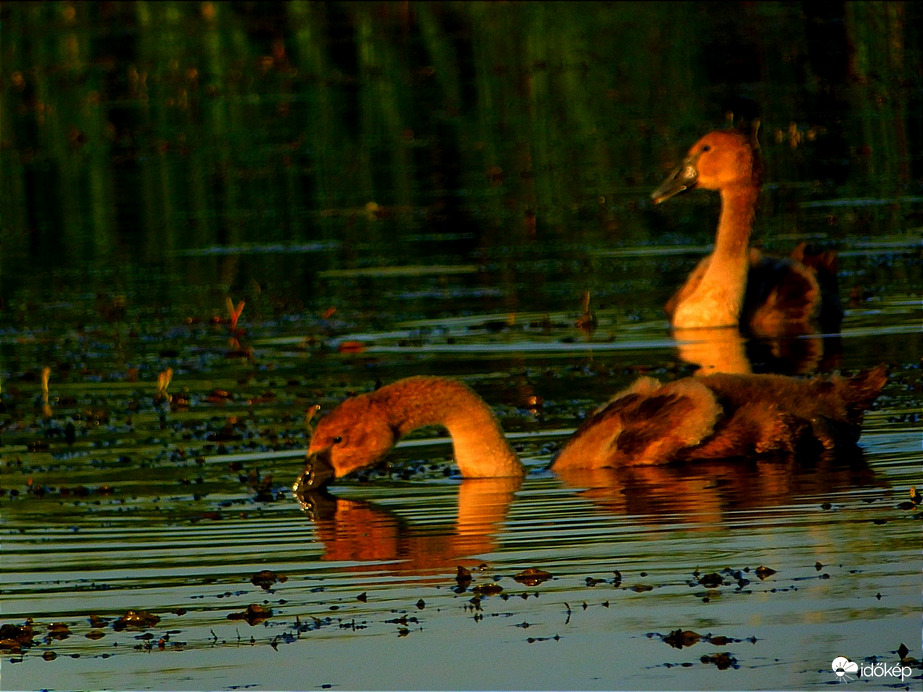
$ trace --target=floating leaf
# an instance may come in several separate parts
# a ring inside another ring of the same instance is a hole
[[[34,633],[30,618],[25,624],[20,626],[11,624],[5,624],[0,627],[0,648],[19,650],[19,645],[32,646]]]
[[[64,623],[51,623],[48,628],[47,636],[53,639],[62,640],[68,638],[71,634],[68,625]]]
[[[527,568],[513,577],[516,582],[531,586],[535,586],[552,578],[552,574],[538,568]]]
[[[705,575],[704,575],[697,580],[699,584],[708,588],[715,588],[723,584],[723,577],[717,573],[710,573]]]
[[[763,580],[777,572],[770,568],[764,566],[760,566],[755,570],[755,574],[762,580]]]
[[[284,583],[288,578],[284,575],[275,573],[269,570],[263,570],[251,576],[251,583],[264,589],[268,590],[277,582]]]
[[[737,659],[725,652],[715,654],[702,656],[699,660],[703,663],[712,663],[720,670],[725,670],[732,667],[736,669],[739,665]]]
[[[95,614],[91,614],[88,618],[91,627],[97,628],[104,627],[108,621]]]
[[[129,610],[113,624],[113,628],[117,631],[121,631],[125,629],[145,629],[154,626],[160,621],[160,617],[147,611],[142,611]]]
[[[237,613],[232,613],[228,614],[227,618],[233,620],[245,620],[252,626],[272,617],[273,613],[272,609],[263,606],[258,604],[250,604],[245,612]]]
[[[469,585],[472,579],[470,570],[462,566],[458,566],[457,571],[456,577],[456,581],[460,587],[465,588]]]
[[[487,584],[479,585],[471,588],[472,592],[479,596],[486,596],[497,595],[503,591],[503,587],[498,584],[492,582]]]
[[[701,640],[701,635],[691,630],[684,630],[678,629],[671,632],[663,638],[664,642],[677,649],[691,646],[697,643]]]

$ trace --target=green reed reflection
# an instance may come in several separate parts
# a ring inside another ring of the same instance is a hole
[[[356,242],[395,243],[395,221],[440,234],[473,233],[486,244],[605,235],[614,243],[644,240],[647,232],[634,213],[639,198],[686,146],[744,97],[758,104],[773,180],[849,182],[867,194],[898,195],[916,165],[909,152],[920,151],[919,63],[918,9],[902,3],[848,3],[838,15],[787,3],[320,3],[300,1],[275,5],[208,2],[3,3],[2,172],[5,192],[1,202],[6,277],[40,257],[74,266],[98,259],[167,262],[176,250],[256,242],[344,241],[344,251],[324,258],[324,265],[354,264]],[[885,218],[891,233],[906,220]],[[401,245],[398,260],[414,250]]]

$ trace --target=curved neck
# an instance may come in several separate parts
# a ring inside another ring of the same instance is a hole
[[[749,241],[755,210],[758,188],[749,184],[721,189],[722,205],[714,249],[704,274],[690,296],[678,307],[674,317],[674,327],[716,327],[737,325],[745,297],[749,266]]]
[[[447,429],[452,439],[455,460],[464,478],[522,476],[523,470],[518,457],[505,438],[499,423],[492,411],[478,395],[465,385],[455,380],[431,377],[412,377],[384,387],[371,394],[375,404],[381,407],[398,438],[418,428],[429,425],[438,425]]]

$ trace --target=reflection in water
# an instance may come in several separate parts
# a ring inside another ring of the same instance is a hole
[[[783,335],[772,337],[750,338],[747,343],[747,353],[755,369],[764,372],[773,372],[783,374],[810,374],[820,372],[828,372],[839,368],[842,351],[841,337],[837,334],[827,335],[806,334],[802,335]]]
[[[840,335],[823,336],[815,334],[744,337],[736,327],[696,329],[674,329],[673,333],[678,342],[678,355],[683,361],[700,367],[696,374],[705,375],[717,372],[743,374],[761,372],[787,374],[809,374],[829,371],[837,368],[837,360],[842,348]]]
[[[712,528],[726,519],[729,512],[757,508],[767,509],[793,503],[797,498],[875,485],[875,476],[858,449],[853,456],[841,456],[836,460],[830,454],[810,464],[790,457],[770,460],[741,460],[709,461],[679,466],[651,466],[627,468],[577,469],[563,471],[559,475],[565,483],[607,513],[638,516],[649,522],[680,522],[691,525],[702,524]]]
[[[674,328],[674,335],[678,342],[678,352],[681,359],[689,363],[699,366],[697,374],[706,375],[716,372],[744,374],[752,373],[751,365],[746,353],[745,340],[736,326],[729,327],[698,329]]]
[[[649,466],[624,468],[566,469],[557,474],[564,485],[608,515],[637,517],[646,524],[675,523],[715,530],[735,511],[772,508],[796,503],[799,498],[880,485],[858,448],[854,455],[822,456],[810,462],[788,458],[755,461],[747,460],[710,461],[678,466]],[[522,481],[516,478],[463,479],[459,486],[457,520],[453,526],[418,526],[375,502],[334,496],[323,490],[295,494],[313,524],[324,549],[323,560],[369,562],[368,569],[378,570],[382,561],[399,561],[400,573],[426,574],[450,571],[470,557],[498,550],[497,536]]]
[[[478,478],[462,480],[459,486],[457,520],[453,527],[415,526],[382,507],[371,502],[333,496],[324,490],[295,494],[302,507],[315,524],[318,538],[324,545],[323,559],[331,561],[350,561],[375,562],[370,568],[378,569],[377,562],[399,560],[401,572],[432,573],[455,569],[462,558],[494,551],[497,547],[496,535],[522,482],[522,478]]]
[[[751,337],[743,336],[736,327],[717,327],[706,329],[673,329],[673,335],[677,341],[678,356],[684,361],[699,367],[697,375],[708,375],[715,372],[745,374],[753,372],[763,372],[796,375],[804,375],[835,370],[842,350],[842,338],[838,335],[803,334]]]
[[[678,207],[654,224],[641,200],[656,176],[652,162],[674,156],[693,131],[722,117],[717,95],[743,85],[759,94],[769,132],[793,122],[784,139],[763,138],[776,187],[766,192],[765,239],[796,229],[847,251],[843,295],[855,296],[842,368],[860,369],[885,358],[907,364],[874,415],[882,431],[870,462],[902,494],[916,481],[918,360],[919,299],[918,199],[905,195],[920,141],[914,128],[918,68],[881,46],[918,53],[911,3],[741,3],[716,16],[690,4],[391,3],[6,3],[2,97],[4,253],[0,423],[3,622],[35,618],[35,644],[17,663],[1,662],[4,688],[410,688],[437,679],[448,688],[816,688],[831,645],[851,657],[881,656],[919,634],[918,523],[891,503],[848,492],[838,513],[818,510],[819,501],[781,510],[783,529],[728,521],[718,549],[734,542],[739,566],[771,556],[780,581],[752,595],[726,592],[706,605],[675,581],[717,544],[712,533],[687,531],[686,517],[713,517],[763,497],[767,508],[802,489],[823,493],[853,478],[765,463],[719,472],[720,465],[601,474],[599,483],[560,488],[554,477],[526,478],[523,488],[495,489],[502,481],[464,481],[458,488],[458,518],[439,513],[457,492],[445,484],[377,488],[382,504],[335,497],[306,533],[300,510],[265,490],[297,470],[275,453],[304,445],[301,410],[367,384],[417,374],[459,375],[482,388],[541,378],[547,412],[524,421],[522,396],[502,401],[520,430],[559,426],[639,372],[673,373],[672,342],[661,339],[660,304],[689,268],[669,247],[701,245],[714,218],[708,205]],[[460,556],[486,552],[492,570],[546,563],[558,576],[536,599],[485,599],[483,622],[463,610],[469,598],[378,572],[447,563],[446,585]],[[687,627],[708,620],[720,634],[753,635],[760,643],[733,648],[743,670],[714,672],[697,647],[682,657],[644,636],[658,622]],[[627,556],[666,587],[645,593],[587,587],[584,577],[611,564],[613,555]],[[255,360],[228,353],[227,296],[246,303],[241,326],[257,346]],[[91,613],[112,621],[129,607],[158,613],[160,626],[143,633],[89,625]],[[598,328],[588,342],[569,319],[540,319],[567,309],[591,289]],[[149,405],[158,374],[170,367],[189,408],[167,411]],[[771,365],[809,343],[792,338],[750,356],[753,372],[792,370]],[[425,596],[421,630],[394,637],[394,608],[408,610]],[[274,618],[254,627],[226,618],[267,600]],[[36,405],[37,372],[51,365],[50,421]],[[264,593],[250,575],[267,567],[289,575],[276,593]],[[825,581],[801,581],[817,559],[844,564]],[[766,75],[726,74],[728,54],[752,56],[736,64]],[[590,604],[564,625],[561,602]],[[224,457],[267,451],[254,468]],[[56,642],[48,624],[68,622],[74,635]],[[369,638],[335,620],[367,622]],[[73,420],[75,443],[53,434]],[[406,278],[413,267],[441,267],[440,272]]]

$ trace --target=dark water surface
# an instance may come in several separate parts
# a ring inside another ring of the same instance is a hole
[[[923,287],[919,11],[914,4],[531,3],[4,3],[2,9],[0,364],[1,689],[803,689],[842,683],[830,665],[840,655],[860,664],[852,688],[911,689],[920,687],[920,513],[910,489],[921,488],[921,296]],[[856,459],[757,459],[674,468],[551,474],[546,466],[583,416],[643,373],[669,381],[703,366],[800,375],[852,372],[890,362],[891,379],[868,415]],[[672,334],[661,305],[712,243],[718,201],[698,191],[653,208],[648,194],[700,133],[723,124],[726,110],[759,112],[767,176],[754,243],[784,255],[800,240],[839,252],[842,333],[763,341],[726,334]],[[304,507],[290,493],[307,445],[305,413],[406,375],[452,375],[470,383],[497,412],[529,472],[523,481],[458,479],[443,431],[424,429],[401,444],[382,467],[344,480]],[[578,328],[587,294],[596,325]],[[538,584],[517,576],[530,567],[550,573]],[[459,565],[472,571],[470,584],[456,580]],[[157,616],[131,622],[129,610]]]

